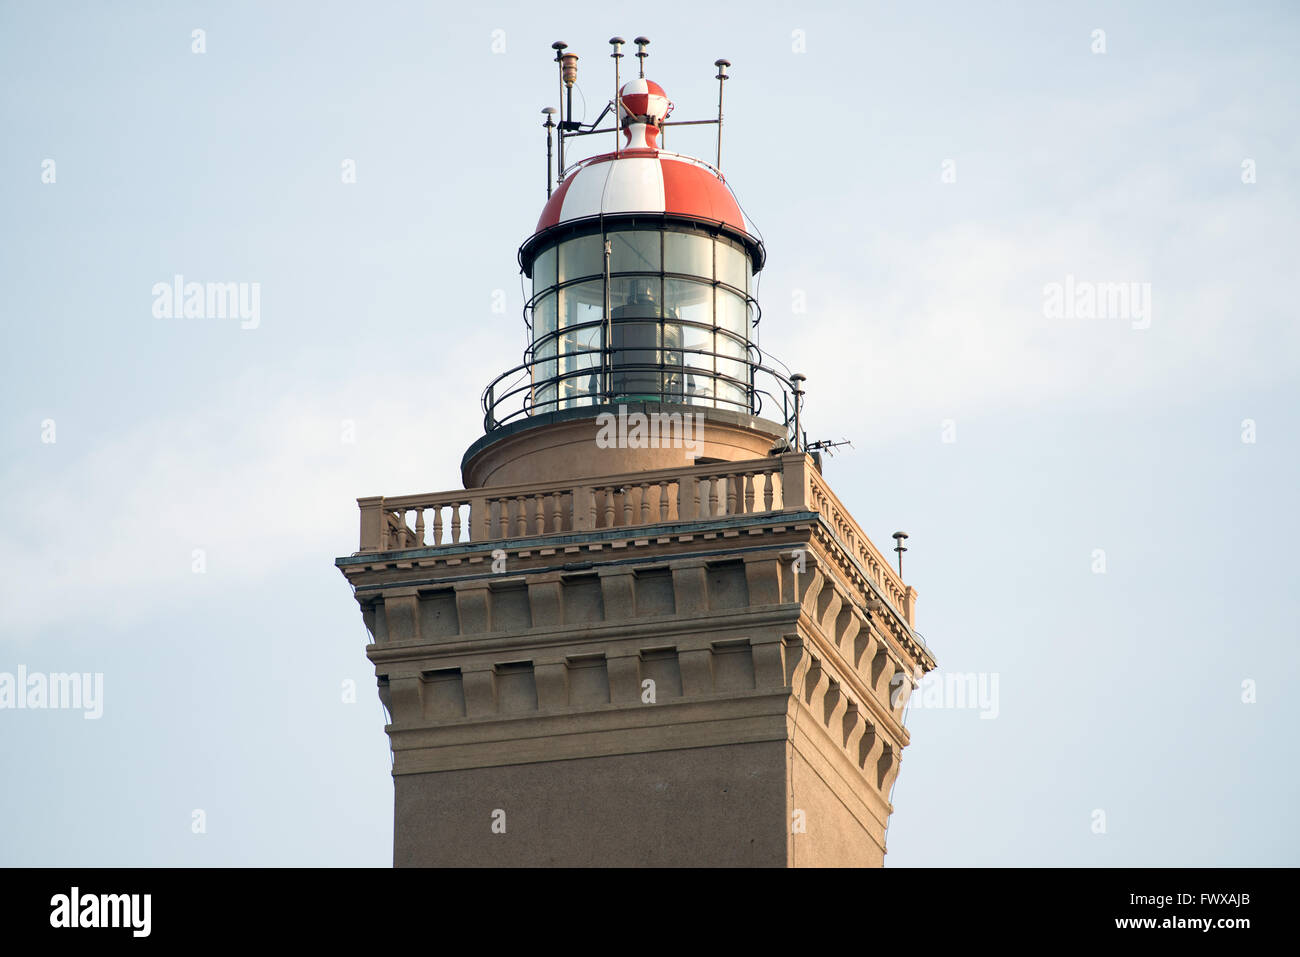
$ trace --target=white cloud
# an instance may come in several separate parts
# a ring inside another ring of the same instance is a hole
[[[1169,192],[1158,173],[1145,169],[1075,214],[986,223],[960,223],[920,238],[877,235],[850,252],[862,265],[855,271],[840,261],[800,274],[792,285],[809,289],[809,313],[791,318],[781,304],[789,292],[767,286],[766,349],[808,375],[809,414],[820,430],[866,442],[913,429],[937,429],[940,419],[1048,403],[1106,404],[1131,400],[1136,393],[1166,404],[1216,388],[1243,386],[1286,373],[1300,337],[1274,278],[1287,268],[1286,206],[1235,193],[1184,205],[1178,217],[1146,224],[1122,200],[1127,189]],[[1043,312],[1043,284],[1063,281],[1068,273],[1083,281],[1152,283],[1151,328],[1137,329],[1125,319],[1048,319]]]
[[[42,629],[68,621],[126,624],[160,603],[184,602],[195,587],[233,589],[296,565],[328,568],[332,557],[356,550],[358,529],[356,496],[458,488],[459,453],[476,435],[468,392],[442,391],[433,399],[387,380],[353,383],[341,392],[260,399],[256,389],[230,388],[238,403],[172,411],[167,417],[134,426],[77,455],[60,444],[60,453],[75,455],[70,465],[42,483],[30,481],[30,472],[16,467],[5,476],[0,518],[0,633],[12,641],[35,637]],[[192,568],[193,549],[206,550],[207,578],[198,583]],[[344,418],[356,421],[356,444],[344,444],[340,437]],[[446,423],[463,422],[463,440]]]

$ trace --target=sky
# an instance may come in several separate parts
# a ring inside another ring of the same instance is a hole
[[[519,359],[525,338],[516,254],[545,202],[543,107],[556,104],[551,41],[564,38],[581,57],[577,109],[593,120],[609,96],[608,36],[651,36],[647,75],[665,87],[680,119],[713,115],[715,58],[731,59],[721,168],[768,247],[759,287],[761,348],[806,375],[808,437],[852,441],[825,464],[829,483],[882,550],[896,528],[910,532],[905,578],[919,591],[916,623],[946,674],[997,683],[996,708],[911,706],[886,865],[1293,865],[1300,864],[1296,574],[1300,332],[1295,316],[1300,14],[1288,3],[1099,3],[735,4],[63,3],[2,0],[0,21],[0,277],[4,290],[0,423],[0,672],[102,674],[101,711],[0,709],[0,865],[389,865],[393,829],[389,755],[360,613],[333,560],[357,547],[357,496],[458,489],[461,452],[482,434],[480,390]],[[156,285],[174,278],[259,285],[258,319],[158,317]],[[1116,285],[1133,295],[1110,310],[1052,309],[1051,295]],[[671,149],[712,156],[708,129],[670,131]]]

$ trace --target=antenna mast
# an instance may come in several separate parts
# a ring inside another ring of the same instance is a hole
[[[620,145],[619,141],[620,133],[619,125],[620,87],[620,61],[624,54],[620,51],[625,42],[621,37],[615,36],[608,41],[613,49],[610,57],[614,59],[615,73],[614,122],[615,144],[615,157],[619,154]]]
[[[569,46],[563,41],[555,41],[552,45],[552,49],[556,50],[555,61],[559,70],[560,116],[558,139],[558,156],[557,179],[563,179],[564,161],[564,132],[565,132],[563,107],[564,103],[564,69],[562,61],[563,51]]]
[[[723,114],[723,86],[727,78],[726,69],[732,65],[729,60],[719,59],[714,62],[719,71],[715,77],[719,82],[719,96],[717,126],[717,147],[715,167],[720,170],[720,160]]]
[[[894,549],[898,555],[898,568],[900,579],[902,578],[902,553],[909,549],[902,543],[909,538],[907,533],[900,531],[896,531],[891,537],[895,539],[896,545]]]
[[[549,200],[552,193],[552,131],[555,126],[552,117],[557,112],[555,108],[548,106],[541,111],[546,117],[544,127],[547,132],[547,196]]]
[[[633,41],[638,48],[636,55],[639,61],[639,77],[644,79],[644,61],[648,54],[645,49],[651,41],[647,38],[643,36],[639,36]]]
[[[793,373],[790,377],[790,381],[794,404],[795,428],[795,446],[794,451],[798,452],[802,450],[801,411],[803,397],[805,393],[801,386],[807,377],[799,373]]]
[[[574,121],[572,97],[577,75],[578,54],[569,51],[567,42],[557,40],[551,44],[558,70],[560,109],[547,107],[543,112],[547,115],[548,156],[547,189],[548,200],[553,194],[555,186],[564,180],[567,168],[565,143],[569,137],[614,132],[614,156],[618,157],[621,151],[622,119],[619,114],[623,106],[621,94],[621,62],[625,40],[616,35],[609,40],[615,73],[615,95],[592,123]],[[663,116],[650,120],[650,124],[658,130],[658,146],[662,151],[666,144],[666,126],[671,125],[717,125],[715,168],[720,170],[723,116],[724,88],[731,62],[724,58],[713,61],[718,72],[715,77],[719,82],[718,112],[715,119],[668,122],[671,104]],[[639,78],[644,79],[650,38],[639,36],[633,42],[637,48]],[[601,123],[612,109],[615,119],[611,127],[602,128]],[[552,129],[556,130],[554,177],[552,181]],[[802,436],[797,436],[796,446],[802,445]]]

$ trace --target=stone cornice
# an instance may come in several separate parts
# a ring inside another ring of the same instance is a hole
[[[630,528],[619,527],[582,532],[523,537],[478,543],[465,542],[449,545],[365,553],[335,558],[335,565],[349,578],[388,569],[486,563],[490,564],[493,552],[500,550],[509,556],[536,553],[541,556],[580,554],[584,552],[600,552],[605,548],[643,547],[738,537],[758,531],[779,533],[796,526],[801,527],[820,520],[817,512],[794,510],[759,515],[721,516],[703,521],[642,526]]]
[[[441,659],[474,657],[497,658],[518,653],[525,656],[583,643],[600,642],[636,643],[645,641],[698,635],[706,629],[710,636],[709,641],[723,640],[730,635],[746,635],[757,628],[776,627],[791,628],[801,615],[799,603],[791,603],[752,608],[723,615],[715,613],[684,617],[674,616],[596,623],[581,626],[559,625],[512,633],[485,633],[452,641],[416,640],[367,645],[367,654],[378,670],[383,666],[390,670],[393,665],[408,664],[426,671]]]
[[[534,563],[520,567],[520,572],[570,571],[583,556],[592,568],[627,563],[654,563],[689,553],[699,557],[721,557],[758,548],[780,549],[787,546],[756,545],[754,538],[812,530],[812,538],[832,559],[840,578],[857,592],[856,604],[864,617],[886,629],[900,653],[918,664],[924,674],[937,666],[934,657],[897,608],[885,600],[868,575],[818,513],[783,513],[778,521],[754,522],[753,517],[735,522],[716,521],[682,526],[647,527],[630,536],[625,529],[610,529],[597,539],[586,536],[547,536],[478,545],[457,545],[337,559],[337,564],[353,582],[359,601],[365,592],[447,583],[448,577],[429,577],[442,567],[455,574],[455,580],[483,579],[500,583],[514,576],[494,575],[490,570],[493,552],[504,553],[507,561],[530,559]],[[666,547],[690,546],[689,552],[665,552]],[[418,571],[425,574],[399,578],[395,573]],[[714,551],[709,546],[728,542],[729,546]],[[554,564],[555,558],[569,558],[569,562]],[[552,564],[540,563],[550,557]]]

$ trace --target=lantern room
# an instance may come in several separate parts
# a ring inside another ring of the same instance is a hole
[[[792,418],[787,375],[767,368],[755,335],[761,312],[753,288],[765,261],[765,247],[720,170],[723,88],[730,62],[717,60],[718,112],[714,120],[670,120],[674,107],[663,87],[644,76],[646,38],[636,39],[642,75],[620,82],[618,75],[624,40],[611,39],[615,71],[614,95],[592,124],[573,120],[572,98],[578,59],[561,41],[555,44],[563,109],[544,109],[547,138],[547,198],[532,234],[519,248],[518,261],[527,283],[524,311],[527,339],[522,363],[498,377],[484,392],[485,436],[467,456],[467,461],[498,438],[540,425],[593,417],[608,407],[632,404],[703,410],[763,435],[742,443],[746,454],[779,446]],[[666,139],[681,136],[676,127],[713,127],[718,131],[714,163],[666,149]],[[574,160],[577,144],[602,141],[607,148]]]
[[[762,246],[740,227],[740,210],[719,176],[710,167],[688,158],[658,154],[647,157],[597,157],[569,176],[544,209],[537,233],[521,249],[521,265],[532,284],[526,313],[531,333],[532,410],[542,412],[620,401],[658,401],[752,412],[751,330],[758,316],[750,281],[762,262]]]

